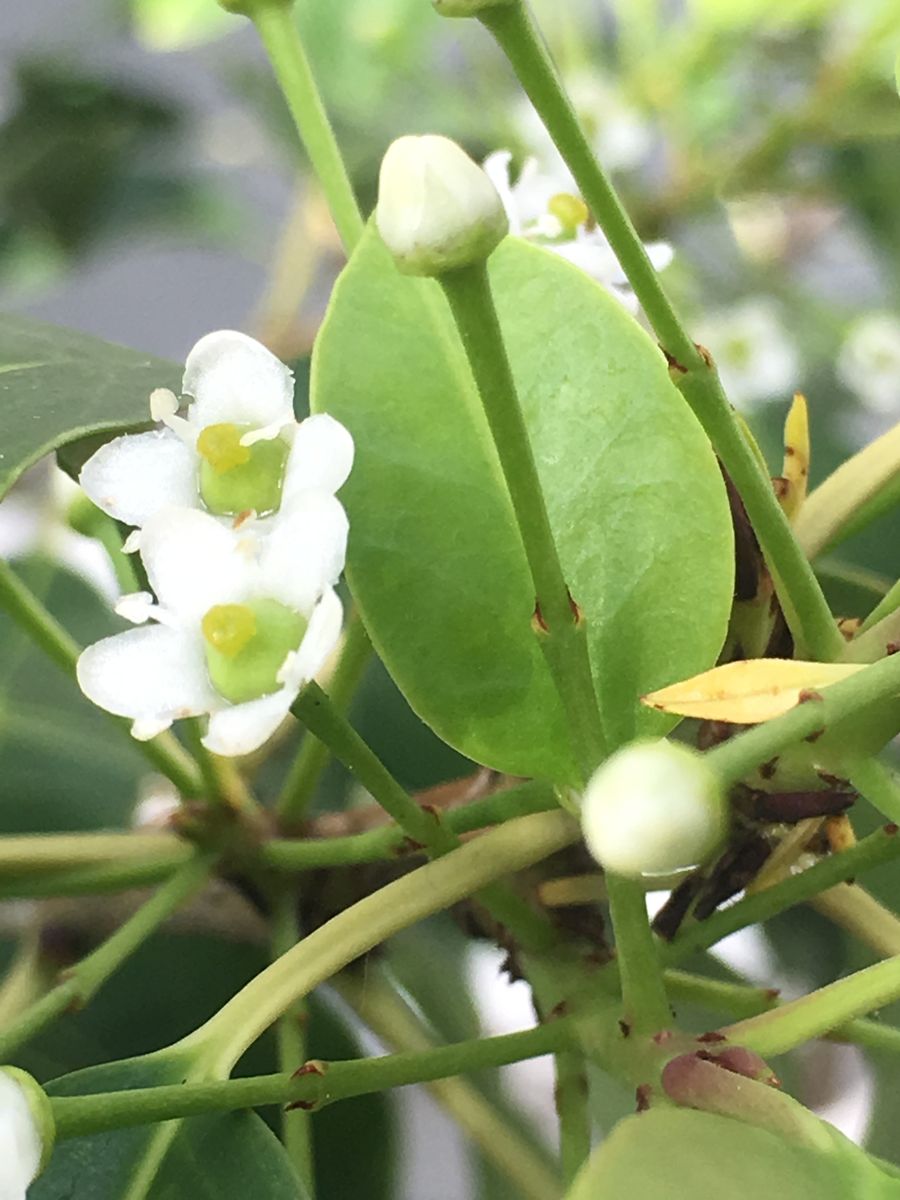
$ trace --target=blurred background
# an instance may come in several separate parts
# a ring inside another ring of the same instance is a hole
[[[745,413],[778,475],[782,423],[793,391],[810,399],[814,482],[900,418],[900,115],[895,79],[900,13],[895,0],[538,0],[533,6],[598,151],[621,190],[641,237],[673,247],[665,283],[719,363],[730,399]],[[243,328],[303,368],[342,258],[337,240],[249,22],[225,14],[210,0],[33,0],[0,13],[0,309],[66,326],[179,362],[203,332],[227,327]],[[425,0],[298,0],[297,18],[365,209],[372,207],[379,158],[392,138],[407,132],[449,133],[479,157],[503,148],[555,171],[554,153],[489,38],[474,22],[439,20]],[[140,797],[165,811],[167,798],[128,745],[112,744],[100,763],[84,751],[104,725],[4,621],[0,689],[0,827],[9,832],[128,825]],[[203,924],[152,939],[91,1008],[38,1040],[21,1061],[43,1079],[92,1061],[152,1048],[187,1030],[261,965],[263,951],[238,913],[229,953]],[[413,1089],[396,1098],[356,1101],[316,1117],[321,1160],[338,1173],[323,1178],[320,1195],[499,1200],[528,1193],[510,1185],[424,1091]],[[473,949],[448,917],[395,940],[383,959],[421,1019],[443,1038],[525,1026],[532,1021],[527,990],[500,976],[501,955],[483,942]],[[111,628],[105,603],[116,584],[101,551],[67,524],[68,491],[50,466],[32,471],[0,507],[0,545],[84,641]],[[784,1066],[788,1086],[878,1153],[892,1156],[898,1102],[857,1050],[820,1044]],[[813,911],[799,910],[722,946],[722,958],[751,978],[804,992],[856,964],[861,952]],[[431,738],[377,668],[367,678],[354,720],[405,784],[418,789],[466,774],[473,767]],[[863,616],[898,574],[898,517],[890,511],[821,564],[840,613]],[[549,1068],[538,1062],[505,1072],[506,1092],[481,1082],[539,1152],[552,1138]],[[327,994],[316,1009],[311,1044],[320,1058],[355,1053],[354,1043],[381,1046],[337,996]],[[333,768],[324,781],[319,806],[334,809],[359,802],[343,772]],[[2,920],[7,960],[30,910],[6,906]],[[601,1126],[631,1108],[631,1097],[605,1094],[597,1102]],[[871,890],[896,908],[900,887],[876,871]],[[148,972],[171,981],[164,997],[153,997],[143,984]],[[357,1142],[352,1169],[339,1150],[348,1128]],[[247,1069],[265,1069],[265,1045]]]

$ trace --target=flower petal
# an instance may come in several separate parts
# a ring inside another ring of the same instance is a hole
[[[212,605],[241,601],[251,591],[255,570],[251,545],[209,514],[195,509],[168,508],[146,524],[142,534],[141,551],[150,584],[162,608],[179,623],[196,624]]]
[[[248,702],[230,706],[212,714],[207,734],[202,740],[203,745],[213,753],[225,756],[237,756],[252,753],[271,737],[286,716],[297,693],[296,689],[286,687],[277,692]]]
[[[293,373],[260,343],[242,333],[226,330],[208,334],[197,342],[188,355],[182,385],[183,393],[194,398],[188,409],[188,421],[198,428],[220,423],[247,424],[255,428],[270,426],[276,431],[293,420]]]
[[[335,493],[347,479],[353,464],[354,445],[352,436],[342,424],[327,414],[315,414],[301,422],[296,429],[286,468],[282,494],[282,510],[289,507],[302,491],[314,489]]]
[[[154,733],[164,728],[176,718],[205,712],[221,703],[209,684],[201,639],[182,631],[156,625],[129,630],[102,640],[84,650],[78,660],[77,675],[79,686],[91,701],[107,711],[140,722],[155,722]]]
[[[100,447],[83,466],[79,479],[81,486],[92,501],[107,514],[130,525],[142,525],[161,508],[171,505],[191,507],[198,503],[196,456],[169,428],[118,437]]]
[[[309,614],[325,589],[336,583],[344,565],[349,522],[342,506],[334,496],[326,492],[317,491],[299,494],[290,510],[278,517],[262,544],[258,585],[260,594],[275,599],[304,614]]]
[[[343,614],[343,609],[340,599],[332,589],[328,589],[312,612],[307,629],[299,649],[288,656],[278,676],[295,694],[320,671],[336,647],[340,637]]]

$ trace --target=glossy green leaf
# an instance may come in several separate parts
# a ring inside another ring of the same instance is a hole
[[[158,1125],[116,1130],[63,1142],[56,1149],[47,1170],[30,1189],[30,1200],[67,1200],[78,1195],[99,1200],[243,1200],[250,1195],[265,1196],[267,1200],[302,1200],[304,1194],[284,1149],[262,1120],[250,1112],[211,1115]],[[169,1051],[161,1055],[93,1067],[56,1081],[47,1088],[50,1095],[69,1096],[179,1082],[184,1076],[185,1064]],[[145,1186],[133,1182],[148,1160],[150,1145],[161,1130],[173,1131],[170,1146]]]
[[[708,1197],[718,1200],[789,1200],[895,1200],[900,1194],[900,1181],[881,1172],[866,1155],[848,1143],[846,1150],[827,1153],[791,1143],[766,1130],[725,1117],[684,1109],[653,1109],[647,1113],[626,1118],[597,1149],[566,1196],[568,1200],[617,1200],[629,1196],[668,1200],[697,1200]]]
[[[97,434],[113,435],[124,429],[136,427],[149,420],[148,396],[155,387],[180,388],[180,369],[164,361],[86,335],[17,317],[5,316],[0,319],[0,410],[3,414],[3,453],[0,459],[0,497],[26,468],[48,453],[81,438]]]
[[[341,494],[351,517],[349,568],[352,588],[377,648],[414,709],[444,739],[471,758],[517,774],[566,778],[572,775],[571,754],[559,704],[531,627],[534,594],[505,484],[463,353],[437,284],[399,276],[376,235],[368,232],[339,281],[313,357],[312,407],[342,419],[357,439],[357,466]],[[668,728],[672,720],[639,709],[639,695],[713,663],[724,635],[732,588],[731,529],[719,470],[701,429],[671,384],[657,348],[615,300],[578,270],[550,253],[510,237],[491,259],[492,282],[567,579],[588,620],[591,653],[610,742]]]

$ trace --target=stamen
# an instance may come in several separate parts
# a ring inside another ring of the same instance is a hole
[[[206,426],[200,433],[197,440],[197,451],[217,474],[223,474],[250,461],[250,449],[241,442],[242,432],[237,425],[230,423],[223,423]]]
[[[210,646],[227,658],[233,659],[247,646],[257,632],[257,621],[254,613],[247,605],[228,604],[214,606],[204,616],[201,624],[203,635]]]
[[[551,198],[548,204],[548,211],[557,218],[567,233],[573,235],[579,226],[587,223],[590,215],[589,210],[584,202],[580,197],[566,193],[559,193]]]

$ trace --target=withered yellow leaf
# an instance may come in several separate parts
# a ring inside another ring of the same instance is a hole
[[[789,520],[795,517],[806,498],[810,461],[810,445],[808,411],[806,399],[801,393],[796,393],[785,423],[784,438],[783,492],[779,500]]]
[[[862,668],[861,664],[811,662],[769,658],[735,662],[723,665],[645,696],[642,703],[668,713],[707,720],[717,720],[737,724],[756,724],[783,714],[799,702],[803,693],[812,692],[846,678]]]

